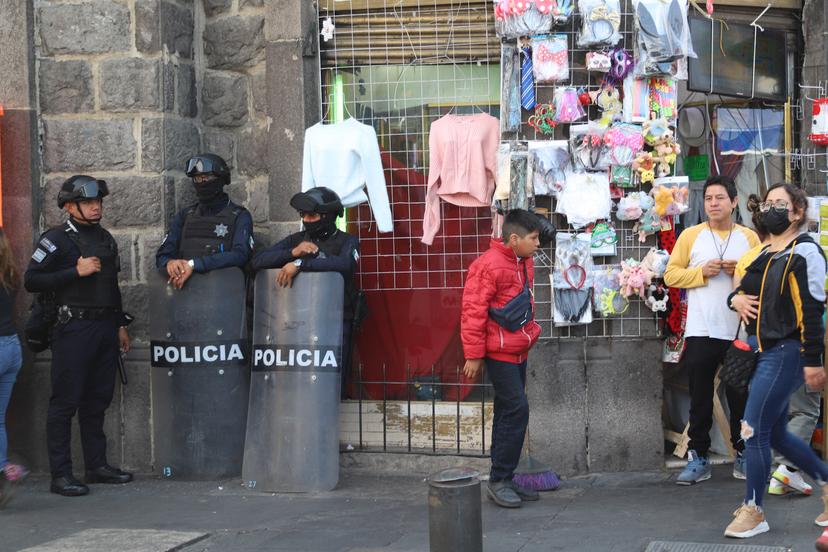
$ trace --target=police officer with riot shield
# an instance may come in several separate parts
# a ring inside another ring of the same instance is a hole
[[[65,496],[80,496],[89,493],[89,488],[73,476],[70,447],[72,418],[77,411],[86,472],[85,483],[125,483],[132,480],[132,475],[108,464],[106,454],[106,437],[103,430],[105,412],[112,400],[120,352],[128,352],[130,341],[126,328],[131,318],[123,312],[118,280],[120,267],[117,244],[109,232],[100,226],[104,196],[108,195],[107,182],[83,175],[76,175],[66,180],[61,187],[57,200],[59,207],[67,211],[70,217],[63,225],[50,229],[40,237],[25,274],[25,288],[31,292],[53,294],[57,313],[57,322],[52,332],[51,396],[47,416],[47,439],[51,476],[51,492]]]
[[[357,238],[336,228],[336,219],[344,213],[340,197],[327,187],[316,187],[294,195],[289,204],[299,212],[304,227],[303,231],[292,234],[276,244],[258,253],[254,258],[252,264],[254,270],[281,268],[278,278],[278,285],[289,288],[299,272],[338,272],[344,279],[343,333],[342,340],[342,396],[346,395],[346,384],[350,367],[351,339],[355,314],[360,307],[360,297],[355,278],[359,255],[359,242]]]
[[[223,189],[231,180],[229,168],[222,158],[213,154],[200,154],[188,159],[186,166],[186,175],[191,178],[198,202],[184,209],[177,214],[156,254],[156,265],[159,270],[164,271],[175,288],[181,290],[193,272],[204,273],[227,267],[244,267],[249,261],[253,246],[252,217],[248,210],[232,202]]]
[[[178,212],[156,254],[157,276],[149,279],[149,293],[152,403],[155,458],[163,474],[168,477],[209,480],[236,476],[241,470],[249,389],[249,364],[247,356],[246,282],[243,270],[249,261],[253,246],[251,213],[233,202],[223,190],[230,181],[230,171],[223,159],[213,154],[199,154],[187,160],[186,173],[191,179],[199,202]]]

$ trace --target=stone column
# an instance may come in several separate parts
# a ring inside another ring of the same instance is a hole
[[[304,0],[270,0],[266,3],[265,32],[267,55],[267,106],[270,124],[268,134],[268,158],[270,170],[269,189],[271,198],[281,198],[270,203],[270,216],[275,234],[281,235],[298,229],[296,212],[288,205],[288,199],[301,188],[303,144],[304,132],[306,128],[319,121],[320,92],[318,55],[318,40],[315,2]]]
[[[24,270],[31,253],[34,227],[33,191],[38,185],[39,163],[37,152],[37,123],[35,106],[34,61],[32,53],[33,17],[31,2],[1,2],[0,7],[0,34],[3,38],[3,45],[0,49],[0,101],[5,113],[0,119],[0,133],[2,164],[3,219],[5,231],[11,242],[18,268]],[[32,421],[38,419],[39,406],[28,399],[37,393],[41,383],[31,369],[33,359],[24,348],[24,368],[16,383],[7,417],[10,447],[9,451],[13,458],[28,459],[43,445],[40,432],[32,431]],[[20,329],[29,303],[28,294],[19,292],[17,300],[17,325]]]
[[[802,17],[802,27],[804,50],[804,57],[800,74],[795,74],[795,82],[805,85],[815,86],[821,82],[823,86],[828,86],[828,49],[826,45],[825,33],[828,29],[828,10],[825,10],[824,0],[805,0]],[[805,98],[805,94],[813,99],[819,92],[814,89],[792,90],[792,96],[800,95],[803,111],[800,129],[800,147],[805,151],[825,153],[825,147],[816,146],[808,140],[808,136],[811,132],[812,111],[813,103]],[[823,156],[817,158],[815,168],[807,170],[807,161],[803,159],[803,167],[801,171],[802,182],[810,195],[826,195],[826,175],[818,171],[828,169],[828,160]]]

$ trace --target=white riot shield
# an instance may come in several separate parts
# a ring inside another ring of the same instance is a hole
[[[150,283],[150,313],[152,410],[156,468],[168,477],[208,480],[239,476],[241,470],[249,391],[249,348],[246,337],[245,299],[246,291],[244,274],[239,268],[227,268],[204,274],[193,274],[182,290],[174,290],[163,276],[153,274]]]
[[[246,443],[244,454],[243,478],[250,489],[281,492],[303,492],[331,490],[337,485],[339,472],[339,407],[341,378],[344,281],[338,273],[301,273],[294,278],[292,287],[282,288],[275,284],[279,269],[261,271],[257,276],[255,286],[252,368]]]

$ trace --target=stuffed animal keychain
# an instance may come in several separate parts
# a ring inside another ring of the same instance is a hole
[[[648,308],[655,313],[656,312],[666,312],[669,299],[666,289],[661,285],[649,284],[646,296],[645,303]]]
[[[637,172],[639,179],[642,184],[647,183],[652,183],[655,178],[655,165],[656,161],[651,152],[641,152],[634,160],[632,164],[633,170]]]
[[[667,265],[669,261],[670,253],[663,249],[652,247],[641,261],[646,266],[652,271],[655,278],[663,278]]]

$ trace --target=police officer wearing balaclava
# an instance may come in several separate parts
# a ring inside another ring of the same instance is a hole
[[[47,441],[51,475],[51,492],[65,496],[82,496],[90,490],[73,476],[70,447],[72,418],[77,411],[86,472],[85,483],[125,483],[132,480],[132,475],[108,465],[106,454],[106,437],[103,430],[105,412],[112,399],[120,351],[129,351],[129,337],[126,328],[131,318],[123,312],[118,280],[120,267],[117,244],[109,232],[100,226],[104,196],[108,195],[107,183],[82,174],[65,180],[58,194],[58,206],[68,212],[69,218],[63,225],[50,229],[40,237],[25,274],[25,287],[29,292],[53,293],[57,310],[57,322],[52,331],[51,395],[47,418]]]
[[[289,204],[298,211],[304,227],[303,231],[295,233],[257,254],[252,261],[253,270],[281,268],[277,281],[281,287],[290,287],[296,275],[302,272],[339,272],[344,278],[343,333],[342,394],[346,393],[346,384],[350,363],[350,346],[352,326],[358,297],[355,275],[359,258],[359,242],[357,238],[336,228],[336,219],[344,213],[340,197],[327,187],[316,187],[294,195]]]
[[[178,289],[182,288],[193,272],[204,273],[227,267],[244,267],[249,261],[253,246],[252,217],[248,210],[232,202],[223,189],[230,181],[230,170],[222,158],[213,154],[201,154],[188,159],[186,166],[186,175],[191,178],[198,202],[180,211],[175,217],[168,232],[156,253],[156,267],[168,276],[171,284]]]

